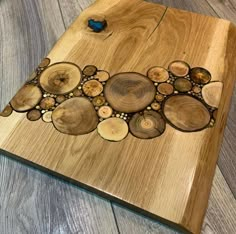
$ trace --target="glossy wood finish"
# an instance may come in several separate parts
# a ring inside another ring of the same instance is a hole
[[[122,224],[121,223],[122,227],[121,230],[122,230],[124,234],[128,229],[130,227],[131,227],[126,221],[126,225]],[[209,227],[205,230],[208,231],[209,231],[209,228],[215,231],[216,232],[218,232],[216,231],[220,229],[217,229],[217,224],[216,222],[216,226],[213,227],[212,225],[208,223],[206,226],[207,227]],[[153,232],[158,233],[158,227],[156,227],[156,230],[154,227]],[[229,217],[231,216],[227,216],[229,221],[230,219],[231,221],[232,223],[232,218]],[[148,229],[148,225],[146,227],[144,224],[144,231],[146,228],[146,230]],[[225,228],[231,228],[230,227],[230,225],[225,226]],[[214,205],[213,207],[215,207],[212,209],[216,209],[217,206]],[[231,201],[227,201],[232,203],[233,202],[232,198]],[[117,214],[119,218],[119,211]],[[214,223],[214,220],[212,220],[210,221]],[[217,191],[219,191],[217,190],[219,189],[215,190],[212,192]],[[226,211],[225,209],[226,214],[229,210],[227,211]],[[123,215],[125,212],[126,211],[123,211]],[[209,221],[208,219],[207,222]],[[204,233],[204,228],[203,231]],[[226,229],[224,229],[224,230],[225,231]],[[222,206],[223,207],[223,203]],[[223,209],[225,208],[221,208]],[[211,217],[213,217],[212,215]],[[127,221],[127,219],[125,220]],[[148,223],[148,221],[146,222]],[[164,230],[166,230],[165,228]],[[222,220],[221,221],[222,223]],[[227,229],[228,230],[230,229]]]

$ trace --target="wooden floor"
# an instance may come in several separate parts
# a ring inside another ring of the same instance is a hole
[[[25,166],[2,155],[0,159],[0,234],[51,233],[55,234],[86,233],[125,233],[129,234],[154,233],[177,233],[174,231],[156,222],[146,218],[88,192],[59,180],[34,169]],[[0,87],[0,108],[3,108],[26,79],[30,73],[47,53],[60,36],[80,12],[92,3],[93,0],[0,0],[0,60],[1,64]],[[236,90],[235,90],[223,144],[214,181],[208,209],[202,230],[202,233],[236,234],[236,118]],[[236,24],[236,0],[177,0],[173,1],[169,0],[153,1],[173,7],[180,8],[204,14],[224,18],[230,20]]]

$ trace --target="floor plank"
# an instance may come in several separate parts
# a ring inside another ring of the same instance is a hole
[[[42,173],[29,168],[5,157],[0,155],[0,234],[25,233],[67,233],[117,233],[117,229],[110,202],[104,200]],[[0,46],[1,73],[0,100],[2,108],[9,101],[12,96],[23,83],[42,58],[46,55],[53,45],[58,39],[65,29],[57,0],[42,0],[38,1],[34,0],[30,1],[24,0],[20,1],[14,0],[9,1],[5,0],[0,1],[0,37],[1,41]]]
[[[229,20],[235,24],[236,24],[236,0],[207,0],[207,1],[218,15],[222,18]]]

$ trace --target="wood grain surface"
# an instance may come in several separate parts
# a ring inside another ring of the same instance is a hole
[[[44,186],[30,186],[36,184],[37,178],[41,180],[41,184],[51,186],[50,181],[54,182],[60,194],[64,192],[69,199],[71,195],[65,188],[65,186],[78,193],[74,196],[75,202],[81,203],[81,197],[85,196],[85,200],[89,195],[80,194],[78,189],[53,179],[43,174],[27,168],[6,158],[1,157],[1,182],[2,186],[1,195],[1,207],[8,206],[9,215],[1,214],[1,233],[12,233],[12,230],[18,230],[18,233],[74,233],[78,232],[85,233],[115,233],[119,231],[113,229],[114,221],[108,218],[103,219],[99,223],[100,218],[108,208],[100,198],[97,201],[89,200],[89,205],[85,205],[86,214],[92,207],[96,207],[100,204],[100,213],[95,214],[84,220],[84,214],[79,212],[80,208],[73,214],[78,215],[78,219],[74,221],[67,212],[64,216],[56,215],[53,209],[57,208],[63,212],[63,210],[73,210],[75,205],[74,203],[65,208],[63,202],[58,202],[53,208],[49,206],[39,207],[37,204],[36,210],[32,208],[36,200],[41,198],[43,204],[47,204],[44,200],[44,194],[48,189]],[[202,233],[223,233],[235,233],[235,215],[234,210],[235,204],[235,200],[224,179],[218,169],[216,174],[208,211]],[[167,233],[167,228],[162,227],[158,224],[141,217],[133,214],[122,208],[114,206],[118,226],[121,233],[131,233],[138,227],[142,227],[140,233]],[[8,66],[12,67],[12,61],[15,61],[15,72],[23,72],[27,73],[22,78],[21,82],[25,80],[27,76],[44,55],[41,50],[36,50],[32,48],[30,43],[24,42],[25,48],[24,54],[31,52],[37,60],[35,64],[26,72],[25,69],[29,66],[29,61],[22,60],[22,56],[18,54],[10,60],[6,61],[2,71],[9,80],[8,82],[14,82],[15,87],[7,86],[15,89],[19,88],[21,84],[15,76],[11,77],[9,73],[6,73]],[[53,24],[55,21],[52,16],[56,15],[59,20],[56,4],[54,4],[52,8],[48,2],[40,1],[32,7],[27,4],[22,5],[18,2],[12,1],[12,4],[24,9],[19,17],[23,21],[29,21],[34,15],[22,13],[25,11],[35,13],[34,16],[44,14],[44,19],[40,18],[37,21],[37,25],[41,25],[43,21],[47,19],[47,25]],[[232,143],[234,140],[233,127],[234,122],[228,122],[228,127],[229,135],[224,141],[231,146],[230,151],[227,146],[223,156],[225,159],[221,164],[222,168],[227,168],[221,171],[225,176],[231,188],[234,188],[235,184],[232,176],[235,172],[235,164],[232,162],[235,148]],[[65,24],[72,22],[74,18],[78,14],[78,10],[91,3],[88,1],[61,1],[63,17],[64,15]],[[185,1],[175,1],[175,7],[183,8],[211,15],[213,11],[205,1],[197,1],[193,2]],[[17,20],[13,21],[17,15],[12,13],[16,8],[11,7],[11,3],[3,0],[0,4],[0,11],[8,12],[11,16],[7,17],[12,21],[5,22],[6,19],[1,18],[1,31],[4,24],[7,28],[15,26]],[[27,204],[23,202],[19,207],[20,199],[13,204],[9,198],[10,203],[5,199],[10,197],[21,199],[24,195],[29,193],[24,190],[26,177],[32,179],[27,183],[33,192],[31,197],[32,203]],[[26,210],[31,222],[28,222],[29,218],[23,218],[18,222],[11,221],[16,217],[12,215],[16,210],[22,214],[22,209]],[[1,86],[1,99],[5,104],[16,90],[12,90],[12,95],[5,91],[6,86]],[[50,28],[47,32],[44,27],[44,33],[37,38],[44,47],[53,42],[41,39],[52,32]],[[17,46],[19,42],[9,43],[9,39],[14,38],[11,31],[3,42],[14,51],[14,46]],[[46,210],[51,212],[52,217],[50,223],[47,216],[36,223],[37,217],[34,212],[40,215],[44,214]],[[66,220],[64,226],[67,225],[75,229],[63,229],[63,220]],[[26,31],[30,29],[26,24],[21,27]],[[50,190],[48,196],[53,198],[54,191]],[[29,32],[33,42],[35,38],[34,33]],[[231,116],[233,116],[235,109],[231,108]],[[225,8],[221,2],[221,10],[223,12]],[[4,84],[2,80],[5,76],[1,76],[1,84]],[[1,52],[5,48],[2,45]],[[162,2],[168,4],[167,0]],[[0,209],[2,213],[5,209]],[[11,180],[12,186],[9,186]],[[82,226],[80,220],[83,220]],[[49,230],[48,225],[51,227]],[[106,225],[108,229],[105,229]]]

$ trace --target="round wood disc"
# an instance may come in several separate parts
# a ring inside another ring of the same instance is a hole
[[[107,81],[110,77],[109,73],[105,71],[98,71],[95,76],[95,78],[99,80],[99,82],[103,82]]]
[[[8,104],[2,112],[0,112],[0,116],[5,117],[7,117],[11,115],[13,111],[12,107],[9,105]]]
[[[211,75],[209,71],[203,68],[199,67],[194,67],[196,68],[192,68],[190,72],[190,77],[192,81],[198,84],[207,84],[211,79]]]
[[[179,91],[180,92],[187,92],[191,90],[192,88],[192,83],[188,80],[184,78],[177,78],[179,79],[175,80],[174,85],[175,89]]]
[[[81,97],[75,97],[77,98],[72,98],[65,101],[61,104],[53,111],[52,115],[52,119],[53,123],[57,130],[63,133],[71,135],[79,135],[86,134],[93,131],[97,126],[98,122],[98,118],[95,110],[92,104],[87,98]]]
[[[174,95],[176,96],[172,96],[165,101],[163,109],[163,112],[166,118],[172,126],[179,130],[187,132],[199,131],[207,127],[211,119],[210,113],[204,104],[195,98],[192,97],[187,95]]]
[[[27,119],[31,121],[36,121],[40,119],[41,117],[41,112],[38,110],[35,109],[30,111],[27,113]]]
[[[151,104],[151,107],[152,109],[157,111],[161,109],[161,105],[159,103],[155,103],[155,102]]]
[[[104,97],[102,96],[98,96],[94,98],[92,102],[94,106],[98,106],[99,107],[105,104],[106,101]]]
[[[154,85],[150,79],[140,74],[136,73],[129,72],[127,73],[123,73],[117,74],[110,78],[107,82],[105,86],[104,93],[106,98],[108,102],[112,107],[114,109],[121,112],[128,113],[136,112],[145,109],[148,105],[152,103],[155,97],[156,90]]]
[[[63,63],[57,63],[50,66],[44,70],[40,77],[39,81],[42,88],[47,92],[54,94],[66,94],[70,92],[78,86],[81,80],[81,72],[80,68],[76,65],[71,63],[61,62]]]
[[[94,97],[99,95],[101,94],[103,90],[103,86],[99,81],[95,80],[92,80],[88,81],[84,84],[82,88],[84,93],[88,96],[90,97]]]
[[[147,73],[147,76],[154,82],[160,83],[163,82],[167,81],[169,77],[169,73],[168,72],[165,68],[157,66],[150,68]]]
[[[110,118],[100,122],[97,128],[99,135],[103,138],[110,141],[120,141],[124,139],[128,134],[129,130],[127,123],[122,119],[114,117],[115,118]]]
[[[50,59],[48,58],[44,58],[39,65],[40,68],[44,68],[48,66],[50,63]]]
[[[178,60],[179,61],[174,61],[171,63],[170,64],[168,68],[171,73],[175,76],[179,77],[183,77],[187,75],[188,75],[189,71],[190,71],[190,67],[186,62]]]
[[[54,98],[50,97],[46,97],[42,99],[40,103],[40,107],[43,109],[47,110],[53,107],[55,104],[56,103]]]
[[[201,93],[201,88],[197,86],[194,86],[192,89],[193,92],[197,94],[200,93]]]
[[[161,94],[157,94],[155,97],[155,99],[159,102],[163,101],[165,97]]]
[[[213,115],[213,119],[216,120],[217,119],[218,111],[219,110],[214,110]]]
[[[97,70],[96,66],[92,65],[90,65],[86,66],[83,70],[83,74],[87,76],[92,76],[96,74]]]
[[[73,91],[73,95],[76,97],[80,97],[82,95],[82,91],[78,89],[76,89]]]
[[[49,112],[44,113],[42,117],[43,121],[47,123],[53,122],[52,121],[52,111],[47,111]]]
[[[157,88],[158,92],[159,92],[164,95],[170,95],[174,92],[174,88],[171,84],[167,83],[163,83],[157,86],[159,87]]]
[[[202,88],[202,96],[205,102],[210,106],[218,108],[220,103],[223,87],[223,83],[221,82],[212,82],[206,85]]]
[[[102,119],[106,119],[112,116],[113,111],[111,107],[107,106],[103,106],[99,108],[98,113],[99,117],[104,118]]]
[[[67,99],[62,95],[60,95],[56,97],[56,102],[60,104],[61,103],[65,101]]]
[[[39,87],[36,86],[31,84],[26,84],[28,85],[24,85],[18,92],[11,101],[10,103],[14,110],[20,112],[24,112],[29,110],[33,108],[39,103],[42,98],[42,93]]]
[[[160,114],[154,111],[145,111],[143,114],[137,113],[132,117],[129,123],[129,127],[132,134],[137,137],[143,139],[149,139],[154,138],[159,136],[165,131],[165,127],[166,125],[165,121]]]

